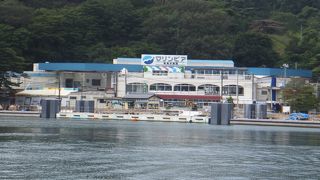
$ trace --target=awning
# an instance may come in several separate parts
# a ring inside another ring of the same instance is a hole
[[[24,90],[15,94],[18,96],[55,96],[55,97],[59,96],[59,89],[57,88],[42,88],[44,89],[28,90]],[[61,88],[60,91],[60,96],[67,96],[71,93],[74,92],[78,92],[78,89],[68,88]]]
[[[221,100],[221,97],[220,96],[206,95],[174,95],[160,94],[155,95],[162,99],[166,100],[167,99],[171,99],[188,100],[206,100],[217,101]]]
[[[145,66],[146,69],[144,70],[148,72],[157,71],[166,71],[172,73],[177,73],[182,72],[182,67],[177,67],[161,66]]]

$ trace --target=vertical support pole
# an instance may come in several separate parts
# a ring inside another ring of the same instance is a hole
[[[105,81],[105,93],[108,89],[108,78],[109,74],[106,72],[104,73],[105,77],[104,75]]]
[[[114,89],[115,93],[115,97],[118,97],[118,77],[119,73],[117,72],[113,72],[113,79],[112,88]]]
[[[60,71],[56,72],[58,73],[58,98],[60,101],[61,97],[61,72]]]
[[[221,68],[220,73],[220,95],[222,101],[223,99],[223,71]]]
[[[236,72],[236,106],[239,107],[238,104],[239,106],[239,72],[237,71],[239,71],[237,67]]]
[[[125,95],[127,95],[127,73],[125,73]]]
[[[255,97],[255,93],[254,80],[254,74],[251,75],[252,83],[252,100],[253,102],[257,99]]]

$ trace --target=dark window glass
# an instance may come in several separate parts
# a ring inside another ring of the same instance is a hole
[[[101,86],[101,79],[92,79],[92,86]]]

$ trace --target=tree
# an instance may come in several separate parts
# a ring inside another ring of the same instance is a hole
[[[316,56],[311,59],[310,63],[310,67],[313,67],[312,72],[314,80],[318,82],[320,81],[320,54],[317,54]]]
[[[234,99],[230,96],[226,98],[227,103],[229,103],[234,104],[233,100]]]
[[[0,23],[5,23],[14,26],[21,26],[26,25],[31,21],[33,13],[32,15],[32,13],[33,9],[31,8],[26,6],[22,3],[17,0],[3,0],[5,1],[0,1]]]
[[[319,105],[319,101],[314,94],[314,87],[305,83],[303,79],[293,79],[293,80],[289,82],[286,86],[283,91],[283,97],[286,103],[290,106],[293,111],[300,112],[307,112],[315,108]]]
[[[279,57],[277,53],[273,50],[273,47],[271,39],[267,36],[259,33],[250,33],[252,32],[248,33],[240,34],[236,40],[233,49],[233,58],[235,61],[236,65],[241,67],[245,66],[250,67],[262,67],[260,66],[267,67],[271,67],[275,66],[277,61],[279,61]]]
[[[218,4],[213,1],[185,0],[183,1],[169,1],[165,4],[161,6],[155,6],[147,11],[145,19],[143,23],[143,29],[145,40],[149,43],[154,43],[160,46],[164,53],[169,54],[186,54],[190,57],[195,58],[205,58],[209,59],[222,58],[220,59],[231,58],[231,49],[233,42],[234,33],[241,29],[233,17]]]
[[[11,93],[13,85],[14,86],[18,86],[19,84],[11,81],[11,77],[15,77],[16,76],[15,72],[22,72],[24,65],[24,58],[18,56],[14,50],[10,48],[0,48],[0,90],[1,94],[6,96],[10,93]]]
[[[29,27],[33,33],[32,35],[29,52],[34,55],[33,59],[37,61],[48,59],[51,61],[61,61],[65,60],[72,61],[91,61],[90,57],[94,57],[93,61],[98,60],[95,58],[112,60],[110,56],[100,56],[104,54],[105,48],[108,49],[115,46],[126,46],[135,37],[132,32],[135,32],[136,27],[137,16],[134,11],[134,7],[129,0],[88,0],[76,7],[70,6],[66,6],[62,8],[50,9],[40,9],[35,12],[35,17],[33,18],[33,22]],[[96,52],[89,52],[93,49]]]
[[[175,54],[184,54],[193,59],[234,59],[237,66],[261,66],[274,67],[287,62],[292,68],[296,62],[299,68],[313,69],[314,74],[319,74],[319,60],[317,56],[320,51],[320,4],[318,0],[218,0],[105,0],[0,0],[0,48],[9,48],[14,52],[14,56],[23,58],[27,62],[32,63],[45,61],[56,62],[111,62],[116,56],[137,57],[144,53]]]
[[[82,3],[83,2],[87,0],[19,0],[21,1],[28,6],[35,8],[57,8],[62,7],[68,5],[74,5]]]
[[[23,52],[27,47],[29,34],[27,30],[23,28],[19,28],[17,29],[11,26],[3,24],[0,24],[0,81],[0,91],[5,94],[10,93],[12,86],[18,86],[18,83],[13,83],[10,79],[11,77],[16,75],[16,73],[21,73],[26,65],[24,57],[22,57]]]

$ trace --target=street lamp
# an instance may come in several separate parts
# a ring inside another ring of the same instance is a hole
[[[289,69],[289,65],[287,64],[283,64],[282,66],[284,69],[284,87],[286,84],[287,70],[288,67]]]
[[[285,89],[286,84],[287,72],[287,68],[289,68],[289,65],[287,64],[283,64],[282,66],[284,69],[284,82],[283,86]],[[284,104],[286,100],[285,99],[283,95],[283,102]]]

